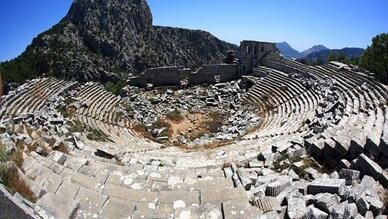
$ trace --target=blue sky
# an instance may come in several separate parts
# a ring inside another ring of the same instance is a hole
[[[169,26],[207,30],[223,40],[237,44],[244,39],[275,42],[286,41],[299,50],[304,50],[316,44],[322,44],[330,48],[355,47],[365,47],[369,45],[372,37],[383,32],[388,32],[388,0],[238,0],[148,0],[153,14],[155,25]],[[0,2],[0,61],[11,59],[20,54],[32,40],[36,36],[58,22],[67,12],[73,0],[10,0]]]

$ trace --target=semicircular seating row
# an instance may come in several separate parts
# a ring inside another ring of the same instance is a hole
[[[132,153],[153,150],[160,148],[161,145],[153,142],[141,136],[136,132],[132,130],[131,124],[128,118],[123,118],[117,110],[117,106],[121,103],[121,98],[103,89],[102,86],[96,83],[88,83],[79,87],[73,97],[78,100],[80,100],[87,104],[87,107],[80,107],[75,113],[75,120],[78,120],[82,123],[92,128],[100,131],[110,138],[108,140],[102,143],[101,142],[91,141],[86,138],[83,138],[86,148],[82,149],[91,152],[93,152],[97,148],[113,154],[128,153]]]
[[[286,59],[272,61],[281,63],[281,69],[271,64],[272,57],[268,56],[266,62],[268,67],[257,68],[268,76],[258,79],[256,86],[243,98],[247,103],[256,105],[262,109],[263,122],[259,128],[239,142],[204,152],[185,153],[177,148],[161,148],[145,140],[131,130],[128,121],[121,122],[114,108],[121,100],[105,91],[97,84],[89,83],[76,87],[74,97],[87,102],[88,107],[78,109],[75,114],[77,120],[108,135],[115,143],[109,144],[85,140],[85,150],[75,149],[68,154],[63,155],[65,160],[57,161],[54,156],[43,157],[33,152],[24,154],[24,161],[20,174],[27,183],[38,199],[37,206],[60,217],[66,218],[71,214],[78,218],[104,218],[108,217],[121,218],[142,218],[166,218],[179,215],[184,209],[222,209],[224,213],[230,209],[230,201],[249,204],[247,194],[243,188],[234,186],[232,179],[219,167],[228,162],[236,162],[248,160],[255,157],[262,151],[269,149],[273,144],[286,145],[295,140],[298,141],[311,132],[304,120],[312,116],[323,98],[316,90],[306,87],[298,80],[291,77],[285,72],[300,71],[308,72],[318,78],[330,78],[335,81],[336,91],[344,101],[346,111],[338,124],[331,124],[324,132],[306,140],[314,155],[321,156],[328,151],[349,158],[361,152],[379,156],[387,151],[381,147],[386,143],[388,131],[387,90],[380,84],[358,73],[343,71],[331,65],[319,67],[308,67]],[[16,116],[26,113],[35,113],[44,108],[45,101],[71,87],[75,84],[50,78],[31,81],[13,94],[7,96],[2,107],[2,118]],[[129,153],[130,162],[125,166],[119,165],[109,160],[96,156],[91,152],[108,144],[106,150]],[[183,202],[186,207],[176,209]],[[60,209],[55,203],[61,203]],[[141,142],[135,147],[136,142]]]
[[[388,91],[386,87],[369,76],[363,73],[357,72],[342,68],[333,64],[329,64],[321,66],[311,67],[274,55],[270,55],[264,60],[264,64],[276,69],[285,69],[290,73],[307,73],[318,79],[331,79],[336,89],[334,90],[345,105],[345,111],[342,115],[338,124],[332,123],[321,133],[314,135],[310,138],[305,139],[306,146],[312,155],[318,158],[331,157],[335,157],[339,159],[345,158],[351,160],[356,158],[363,153],[367,155],[379,163],[381,163],[383,168],[387,168],[388,154]],[[284,116],[279,115],[268,124],[277,124],[276,120],[288,119],[289,115]],[[269,133],[278,133],[279,127],[275,126]],[[315,97],[310,94],[310,98]],[[293,121],[292,119],[287,121]]]

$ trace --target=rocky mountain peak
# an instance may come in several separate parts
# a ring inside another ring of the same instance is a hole
[[[65,19],[70,20],[74,24],[87,29],[93,29],[93,27],[107,31],[118,31],[116,27],[129,26],[135,28],[139,31],[141,31],[152,28],[152,16],[150,8],[145,0],[75,0],[71,6],[68,14]]]
[[[157,27],[152,25],[153,20],[151,11],[146,0],[75,0],[66,16],[49,30],[37,36],[23,54],[14,60],[1,64],[7,73],[4,79],[9,82],[20,82],[44,74],[64,78],[69,78],[84,81],[94,80],[103,81],[120,78],[125,80],[128,74],[140,74],[145,68],[178,65],[188,67],[197,67],[204,64],[221,63],[228,50],[237,50],[237,46],[221,41],[209,33],[204,31],[165,27]]]

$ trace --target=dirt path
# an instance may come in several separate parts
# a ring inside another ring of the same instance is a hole
[[[208,119],[206,115],[198,113],[193,113],[195,114],[189,114],[185,116],[183,120],[179,122],[167,120],[170,123],[172,132],[172,136],[176,136],[181,134],[181,133],[187,136],[194,136],[206,131],[204,124]]]

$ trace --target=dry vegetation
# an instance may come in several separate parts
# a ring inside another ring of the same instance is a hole
[[[18,173],[18,169],[23,163],[23,156],[24,144],[18,144],[16,150],[11,152],[7,152],[5,145],[0,145],[0,180],[6,187],[13,194],[17,192],[21,194],[25,198],[30,201],[35,202],[36,198],[30,190],[26,183],[21,178]]]
[[[100,130],[93,128],[90,127],[85,125],[78,120],[73,120],[70,124],[69,130],[69,134],[76,133],[86,133],[86,136],[89,140],[102,142],[113,141],[109,138],[110,137]]]
[[[179,110],[174,110],[166,115],[166,119],[167,119],[174,122],[178,123],[183,121],[184,120],[184,116],[182,114]]]

